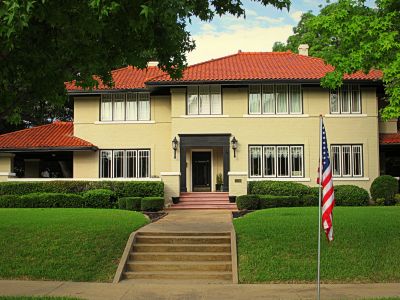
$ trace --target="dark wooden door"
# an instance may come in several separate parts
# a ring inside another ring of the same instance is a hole
[[[192,184],[194,192],[211,192],[211,152],[192,152]]]

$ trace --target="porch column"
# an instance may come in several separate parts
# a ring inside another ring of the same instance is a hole
[[[223,146],[223,190],[224,192],[228,192],[229,190],[229,178],[228,174],[230,169],[230,148],[228,143],[228,146]]]
[[[13,160],[15,155],[11,153],[0,153],[0,181],[6,181],[9,179],[7,178],[14,177],[15,175],[15,173],[13,173]]]
[[[180,192],[187,192],[186,179],[186,153],[187,147],[185,147],[181,145],[180,148],[179,155],[180,153]]]

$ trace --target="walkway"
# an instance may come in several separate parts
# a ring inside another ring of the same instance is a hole
[[[134,284],[88,283],[66,282],[36,281],[18,281],[4,280],[0,282],[0,295],[25,295],[36,296],[40,295],[53,296],[65,296],[76,297],[91,300],[91,299],[102,300],[123,300],[127,299],[144,300],[181,299],[190,300],[209,299],[228,300],[239,299],[315,299],[315,285],[305,284],[259,284],[255,285],[215,284],[152,284],[140,283]],[[322,285],[321,294],[321,299],[327,300],[334,299],[360,299],[378,297],[400,296],[400,283],[394,284],[332,284]]]

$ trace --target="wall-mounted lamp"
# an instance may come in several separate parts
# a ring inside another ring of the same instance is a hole
[[[236,150],[238,145],[238,141],[235,137],[234,135],[231,141],[232,147],[232,148],[234,152],[234,156],[236,159]]]
[[[178,146],[178,141],[176,137],[174,137],[174,139],[172,141],[172,147],[174,151],[174,159],[176,159],[176,153]]]

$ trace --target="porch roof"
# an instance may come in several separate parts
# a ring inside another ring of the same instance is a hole
[[[73,122],[55,122],[51,124],[34,127],[0,135],[0,152],[20,152],[63,151],[92,151],[97,150],[97,147],[91,143],[73,135]]]
[[[384,134],[380,134],[380,138],[379,139],[380,145],[400,145],[400,132],[396,132],[398,133]]]

